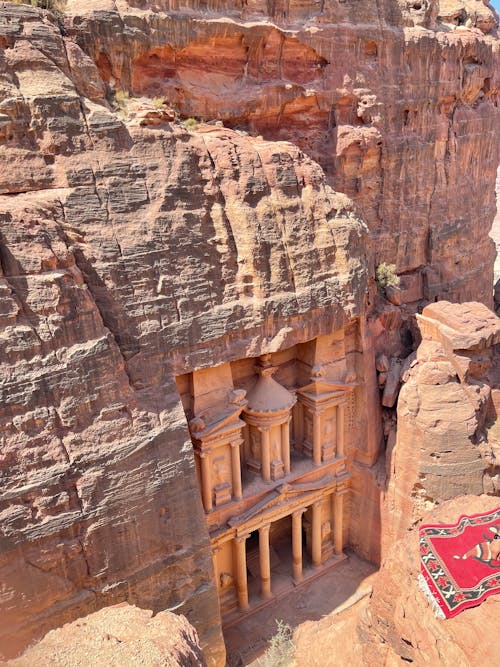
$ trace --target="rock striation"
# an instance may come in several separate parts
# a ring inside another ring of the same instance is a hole
[[[52,628],[103,607],[125,601],[156,611],[174,607],[197,627],[209,664],[224,664],[224,653],[210,547],[195,473],[191,439],[174,377],[193,370],[274,351],[357,322],[363,312],[366,283],[366,228],[353,213],[350,199],[331,190],[320,167],[295,146],[285,142],[272,143],[223,128],[202,125],[193,133],[147,100],[128,117],[109,108],[97,66],[70,40],[64,38],[53,16],[22,4],[2,6],[1,109],[5,139],[1,146],[0,246],[2,302],[0,341],[2,376],[0,415],[2,427],[0,516],[2,537],[0,555],[2,624],[0,642],[4,655],[11,656]]]
[[[91,0],[83,11],[80,2],[69,0],[65,29],[96,65],[109,88],[137,95],[163,96],[184,115],[219,121],[273,139],[290,139],[321,164],[334,188],[351,196],[370,230],[369,259],[372,267],[383,261],[394,263],[404,278],[403,303],[415,303],[424,300],[480,301],[491,307],[493,245],[488,235],[495,213],[494,185],[498,155],[499,43],[496,30],[499,19],[492,8],[475,0],[412,2],[392,0],[332,3],[316,2],[249,2],[146,0],[107,2]]]
[[[58,665],[58,667],[83,667],[90,665],[97,667],[135,667],[140,664],[146,667],[205,667],[206,663],[201,650],[196,632],[184,617],[167,612],[160,612],[153,617],[150,611],[124,604],[108,607],[51,631],[39,642],[30,648],[20,657],[5,663],[10,667],[45,667],[49,665]]]
[[[498,152],[498,41],[495,15],[484,5],[395,2],[250,2],[160,0],[156,3],[90,0],[83,9],[72,0],[63,19],[26,5],[2,4],[0,8],[0,425],[0,561],[1,655],[12,657],[53,628],[124,600],[155,612],[175,608],[196,627],[209,665],[224,665],[224,649],[210,542],[199,492],[186,407],[193,397],[188,376],[224,365],[233,391],[246,391],[254,358],[276,353],[283,379],[323,362],[339,386],[353,385],[346,408],[346,459],[352,481],[344,525],[352,546],[375,561],[380,554],[381,504],[386,472],[378,456],[382,438],[376,359],[412,347],[413,328],[404,341],[399,325],[426,301],[473,299],[490,306],[494,248],[487,234],[494,214],[494,182]],[[405,490],[442,499],[457,492],[498,489],[494,444],[497,322],[479,306],[470,307],[469,322],[487,318],[465,341],[444,330],[438,304],[432,304],[420,322],[437,338],[423,349],[401,403],[402,431],[427,446],[425,406],[404,407],[426,372],[441,393],[444,419],[459,405],[465,415],[454,444],[474,488],[442,482],[442,475],[414,461],[390,492],[397,533],[419,516],[419,504],[405,505]],[[403,284],[391,303],[380,304],[372,270],[381,261],[394,262]],[[394,406],[402,364],[387,360],[383,404]],[[460,316],[448,303],[445,315],[447,326]],[[398,442],[394,453],[397,471],[406,446]],[[325,522],[315,537],[331,534],[332,522]],[[422,414],[425,429],[419,431],[415,413]],[[179,114],[202,121],[178,122]]]
[[[389,450],[387,459],[389,482],[387,500],[387,524],[391,527],[392,537],[399,537],[411,526],[420,521],[423,512],[444,501],[463,494],[499,493],[499,448],[497,416],[499,399],[499,360],[497,349],[500,338],[500,320],[494,313],[478,303],[454,304],[448,302],[437,302],[424,308],[422,315],[417,317],[422,337],[415,359],[406,373],[405,383],[400,392],[397,411],[397,435],[394,448]]]

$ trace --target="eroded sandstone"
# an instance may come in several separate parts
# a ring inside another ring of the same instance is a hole
[[[321,168],[294,145],[254,139],[223,128],[204,126],[192,133],[145,100],[144,123],[113,112],[102,95],[98,72],[76,47],[65,49],[58,26],[47,14],[22,5],[5,7],[2,109],[10,117],[0,155],[4,164],[0,210],[3,296],[2,329],[2,554],[2,651],[10,656],[49,629],[105,606],[125,600],[156,611],[174,607],[196,626],[210,664],[221,664],[224,654],[210,548],[195,473],[191,440],[174,377],[228,361],[283,349],[350,326],[350,350],[359,376],[359,405],[376,401],[376,394],[366,395],[362,357],[366,344],[359,329],[366,282],[365,227],[354,215],[350,200],[329,188]],[[361,417],[353,439],[368,462],[376,460],[380,437]],[[85,78],[76,64],[82,57],[87,69]]]
[[[162,611],[152,617],[151,612],[123,603],[105,608],[49,632],[42,640],[31,647],[20,657],[5,663],[10,667],[45,667],[49,665],[57,665],[61,667],[84,667],[91,664],[96,667],[133,667],[140,665],[147,667],[202,667],[206,665],[198,640],[197,633],[184,617]]]
[[[389,486],[387,500],[387,521],[393,536],[401,536],[407,528],[420,521],[423,512],[444,501],[463,494],[498,493],[498,462],[497,409],[499,388],[498,381],[498,343],[500,339],[500,321],[492,311],[478,303],[460,304],[438,302],[425,307],[421,316],[417,316],[422,338],[416,357],[408,370],[398,403],[397,435],[394,447],[388,450]]]
[[[402,293],[403,302],[416,304],[441,298],[460,301],[478,300],[491,307],[491,264],[495,253],[488,235],[495,212],[494,184],[498,154],[499,45],[496,31],[497,17],[491,8],[474,0],[415,2],[387,0],[377,5],[368,0],[341,3],[277,2],[128,2],[121,0],[115,4],[69,3],[66,25],[69,34],[93,60],[111,90],[125,90],[137,95],[163,96],[184,115],[223,122],[269,138],[292,140],[322,165],[333,187],[351,196],[370,230],[369,259],[372,268],[382,261],[394,262],[406,285]]]

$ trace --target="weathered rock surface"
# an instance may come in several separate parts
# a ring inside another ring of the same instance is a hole
[[[327,186],[322,169],[295,146],[284,142],[272,143],[208,125],[190,132],[152,105],[128,116],[113,112],[104,99],[98,71],[76,45],[67,48],[57,24],[48,14],[24,5],[2,5],[0,102],[5,138],[0,148],[0,245],[2,302],[0,340],[1,386],[0,601],[2,620],[0,643],[3,654],[11,656],[52,628],[100,608],[126,600],[155,611],[174,607],[196,626],[210,665],[225,662],[209,541],[196,480],[191,441],[175,381],[177,374],[275,350],[333,331],[363,314],[366,279],[364,226],[353,214],[350,200]]]
[[[473,667],[495,661],[498,654],[498,615],[500,611],[500,596],[491,596],[480,606],[467,610],[455,617],[444,621],[435,617],[433,610],[418,586],[420,564],[418,530],[414,529],[409,535],[395,543],[386,556],[380,570],[373,578],[371,595],[367,595],[345,611],[326,616],[320,622],[304,624],[295,635],[297,665],[301,667],[334,667],[340,665],[370,666],[375,665],[398,666],[404,661],[418,666],[433,665]],[[485,512],[498,507],[500,499],[486,496],[462,496],[446,502],[423,517],[426,523],[453,523],[463,514]]]
[[[10,667],[44,667],[48,665],[62,667],[127,667],[204,667],[206,663],[199,644],[196,632],[184,617],[163,611],[152,617],[152,612],[124,604],[108,607],[51,631],[38,643],[31,647],[20,657],[5,663]]]
[[[389,487],[386,502],[387,521],[395,537],[401,536],[407,528],[420,520],[423,512],[448,499],[464,494],[498,493],[499,447],[497,418],[500,383],[498,345],[500,341],[500,319],[483,305],[475,303],[461,304],[438,302],[426,307],[418,318],[422,339],[416,358],[406,375],[407,381],[401,390],[398,403],[397,437],[395,447],[388,452]]]
[[[405,303],[442,298],[459,301],[478,300],[491,307],[493,245],[488,236],[495,212],[494,184],[498,159],[500,48],[496,31],[497,17],[492,8],[476,0],[433,0],[422,2],[357,0],[353,2],[241,2],[185,0],[141,0],[109,2],[90,0],[83,9],[79,0],[69,0],[66,31],[94,61],[111,89],[125,89],[136,95],[164,95],[183,115],[221,121],[270,138],[292,140],[323,166],[334,188],[351,196],[370,229],[369,263],[394,262],[405,283],[400,296]]]
[[[23,5],[0,6],[0,362],[2,374],[0,389],[0,564],[1,652],[11,657],[52,628],[123,600],[158,611],[174,607],[196,626],[210,665],[224,664],[224,652],[209,542],[195,476],[191,442],[174,377],[190,371],[286,348],[351,325],[354,355],[367,355],[357,379],[364,392],[355,428],[374,444],[380,432],[375,356],[401,346],[401,308],[392,305],[364,327],[368,275],[378,261],[394,261],[403,277],[402,303],[441,298],[491,300],[493,246],[487,235],[494,212],[493,180],[497,162],[498,42],[488,7],[473,15],[461,2],[458,20],[473,23],[454,29],[455,17],[432,1],[417,7],[395,2],[281,3],[176,2],[132,7],[121,1],[93,0],[70,4],[63,28],[49,13]],[[378,554],[383,468],[375,463],[377,446],[358,453],[350,505],[350,541],[362,554]],[[204,123],[193,132],[173,120],[172,106],[192,115],[250,129],[266,139]],[[112,89],[165,99],[125,102],[120,113],[110,106]],[[356,216],[349,197],[331,189],[331,185],[353,197],[371,233]],[[478,406],[483,410],[488,389],[480,389]],[[476,460],[494,460],[493,446]],[[490,487],[498,483],[492,467]],[[385,336],[388,348],[375,346]]]

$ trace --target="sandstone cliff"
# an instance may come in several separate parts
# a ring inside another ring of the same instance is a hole
[[[491,307],[493,245],[488,236],[495,212],[494,185],[498,155],[500,56],[496,16],[492,9],[474,0],[409,2],[402,0],[339,2],[190,1],[170,0],[124,2],[90,0],[83,11],[79,0],[69,0],[66,31],[94,61],[110,89],[164,97],[184,115],[223,122],[270,138],[292,140],[323,166],[333,187],[351,196],[371,231],[370,264],[393,261],[403,278],[403,303],[414,303],[423,299],[478,300]]]
[[[459,2],[454,10],[436,3],[310,2],[162,2],[132,5],[95,0],[71,3],[63,20],[25,5],[0,5],[0,184],[1,344],[0,563],[2,624],[0,646],[10,656],[55,626],[124,600],[156,611],[174,607],[197,627],[209,664],[223,664],[224,654],[209,541],[196,481],[190,437],[174,377],[191,371],[286,348],[350,326],[360,388],[351,428],[357,435],[351,508],[351,544],[374,559],[380,551],[380,500],[384,468],[374,465],[381,439],[374,348],[406,349],[412,326],[404,321],[425,301],[474,298],[491,305],[493,249],[488,233],[494,213],[494,180],[497,160],[499,44],[491,9]],[[365,327],[365,308],[374,305],[373,267],[381,261],[395,261],[402,276],[401,307],[386,308]],[[193,131],[175,121],[172,106],[184,116],[223,121],[233,129],[202,123]],[[114,107],[121,91],[131,94],[120,110]]]
[[[500,491],[499,478],[500,455],[498,434],[499,374],[499,358],[497,348],[500,341],[500,319],[480,304],[452,304],[446,301],[428,305],[418,320],[423,339],[416,356],[405,376],[406,382],[401,390],[398,403],[397,435],[395,445],[388,453],[389,488],[386,501],[387,523],[393,538],[402,536],[409,527],[419,522],[426,510],[458,495],[489,493],[498,495]]]
[[[174,376],[231,359],[262,354],[336,329],[362,313],[365,288],[365,227],[354,217],[349,199],[330,190],[321,168],[291,143],[270,143],[209,125],[191,133],[149,102],[144,113],[125,119],[108,108],[97,69],[75,44],[64,39],[55,20],[45,13],[19,4],[2,7],[1,113],[3,130],[0,211],[2,302],[1,325],[2,398],[1,505],[2,650],[10,655],[49,629],[100,607],[125,600],[156,611],[173,606],[195,623],[211,664],[224,662],[209,541],[198,492],[189,433]]]

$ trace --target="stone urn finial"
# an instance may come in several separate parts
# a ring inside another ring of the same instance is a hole
[[[240,406],[246,403],[246,390],[242,389],[234,389],[229,392],[228,397],[229,403],[236,406]]]
[[[320,365],[314,365],[311,371],[311,381],[315,381],[320,379],[325,376],[325,372],[324,368]]]
[[[204,430],[206,425],[204,420],[202,416],[197,416],[190,420],[188,425],[190,430],[191,434],[195,434],[200,432]]]

